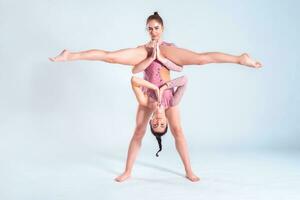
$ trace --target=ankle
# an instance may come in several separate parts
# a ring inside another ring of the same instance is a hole
[[[67,60],[70,61],[79,60],[80,56],[80,54],[74,53],[69,52],[66,57]]]
[[[187,175],[190,174],[194,174],[192,169],[188,169],[190,170],[185,170]]]
[[[237,59],[237,64],[243,65],[243,60],[244,54],[242,54],[238,56]]]
[[[131,175],[131,170],[126,170],[122,173],[124,174]]]

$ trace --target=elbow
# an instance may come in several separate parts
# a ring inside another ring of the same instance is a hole
[[[132,69],[132,74],[135,74],[139,72],[136,68],[135,65]]]
[[[134,85],[135,81],[136,83],[136,79],[133,75],[131,78],[131,85]]]
[[[148,107],[147,100],[146,102],[143,98],[143,100],[140,100],[139,99],[138,104],[144,107]]]
[[[131,83],[132,87],[134,87],[139,85],[137,79],[137,77],[133,76],[131,78]]]
[[[188,83],[188,79],[187,76],[183,75],[185,76],[182,77],[184,84],[187,84]]]
[[[180,73],[183,69],[183,66],[178,66],[178,70]]]

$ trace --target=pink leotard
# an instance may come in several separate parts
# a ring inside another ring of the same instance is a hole
[[[154,60],[144,71],[144,79],[154,84],[160,88],[163,84],[167,83],[167,88],[164,92],[161,101],[162,105],[166,108],[168,108],[174,106],[178,104],[185,90],[186,86],[187,78],[184,76],[178,78],[167,82],[163,81],[160,75],[160,69],[164,66],[165,66],[170,70],[181,71],[182,67],[179,67],[170,61],[169,61],[164,65],[160,62],[158,60]],[[154,91],[153,90],[142,87],[143,92],[148,96],[150,102],[154,102],[157,101],[157,97]],[[174,44],[170,43],[163,42],[162,45],[167,45],[169,46]],[[174,92],[174,87],[177,87],[176,92]]]

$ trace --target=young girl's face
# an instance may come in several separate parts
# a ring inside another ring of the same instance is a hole
[[[160,39],[163,32],[163,27],[160,23],[155,20],[150,20],[147,25],[147,30],[152,41],[153,40],[158,40]]]
[[[150,122],[150,124],[152,128],[155,132],[161,132],[161,133],[165,131],[168,121],[167,123],[167,119],[165,115],[165,109],[163,107],[159,107],[161,108],[156,109],[152,116],[152,118]]]

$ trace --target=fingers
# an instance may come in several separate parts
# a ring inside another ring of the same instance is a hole
[[[151,57],[154,59],[156,59],[157,55],[155,47],[154,49],[153,47]]]
[[[157,43],[157,41],[155,40],[151,41],[145,45],[150,48],[155,48],[155,47]]]

